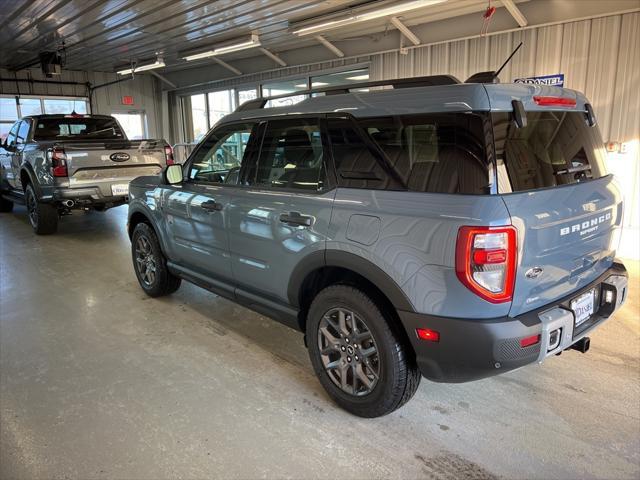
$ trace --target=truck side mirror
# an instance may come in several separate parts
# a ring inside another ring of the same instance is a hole
[[[178,164],[168,165],[164,171],[164,179],[166,184],[173,185],[179,184],[183,182],[183,177],[182,166]]]

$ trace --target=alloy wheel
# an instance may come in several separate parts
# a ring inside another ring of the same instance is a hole
[[[146,286],[151,287],[155,283],[156,277],[156,262],[149,239],[145,235],[141,235],[137,238],[135,252],[135,258],[138,271],[143,282]]]
[[[27,187],[27,192],[26,201],[28,213],[29,220],[33,228],[36,228],[38,224],[38,215],[37,202],[34,194],[32,189]]]
[[[380,374],[380,360],[377,345],[370,330],[362,318],[353,311],[343,308],[334,308],[325,313],[319,324],[318,331],[318,346],[325,371],[334,384],[346,393],[356,396],[363,396],[372,392],[378,382]]]

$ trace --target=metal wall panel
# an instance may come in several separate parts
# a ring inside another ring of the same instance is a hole
[[[161,101],[160,90],[154,77],[147,75],[138,75],[133,80],[115,84],[95,91],[93,101],[93,113],[110,114],[117,112],[125,112],[131,110],[144,111],[146,115],[148,133],[150,137],[162,137]],[[0,94],[7,95],[41,95],[87,97],[87,88],[83,85],[67,85],[57,84],[56,81],[67,81],[84,83],[88,82],[95,85],[115,80],[119,77],[115,73],[93,72],[85,72],[64,70],[60,78],[46,79],[39,69],[32,69],[13,72],[0,68],[0,78],[11,78],[41,80],[45,80],[49,83],[27,83],[11,81],[0,81]],[[122,106],[122,97],[126,95],[132,96],[135,103],[130,106]]]
[[[560,73],[565,73],[565,86],[585,93],[591,101],[598,116],[601,131],[605,140],[625,142],[638,139],[640,135],[640,96],[638,90],[640,83],[640,64],[638,57],[640,50],[640,12],[515,31],[481,38],[476,38],[420,47],[411,50],[405,55],[395,52],[371,56],[371,80],[380,79],[450,73],[463,80],[474,73],[498,68],[520,41],[525,42],[521,49],[500,75],[503,82],[510,82],[519,77]]]

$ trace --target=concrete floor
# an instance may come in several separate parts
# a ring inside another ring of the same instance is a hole
[[[623,311],[593,335],[590,353],[567,352],[546,362],[495,378],[462,385],[444,385],[423,381],[413,401],[385,419],[367,420],[352,417],[330,402],[312,372],[301,335],[187,283],[171,298],[150,299],[138,288],[130,260],[125,207],[104,213],[80,214],[65,218],[56,236],[35,237],[21,208],[0,216],[0,478],[9,478],[383,478],[640,478],[640,341],[638,263],[633,263],[633,289]]]

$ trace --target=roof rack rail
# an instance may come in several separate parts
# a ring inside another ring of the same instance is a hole
[[[308,95],[316,93],[324,93],[328,95],[344,94],[349,93],[353,89],[359,89],[382,86],[391,86],[395,89],[431,86],[460,84],[461,82],[455,77],[451,75],[435,75],[400,79],[393,79],[367,82],[363,82],[320,88],[315,88],[267,97],[260,97],[246,102],[237,107],[235,111],[244,111],[264,108],[268,101],[300,95]]]

